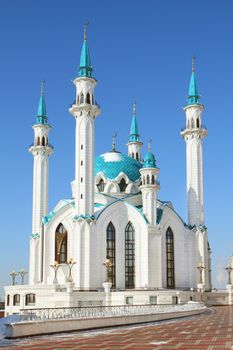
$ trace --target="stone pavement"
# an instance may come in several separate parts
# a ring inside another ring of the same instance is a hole
[[[26,349],[41,350],[46,349],[67,350],[82,349],[88,350],[95,349],[108,350],[112,349],[143,350],[151,349],[160,350],[176,349],[183,350],[183,349],[190,350],[204,349],[208,350],[233,349],[233,306],[223,306],[219,307],[214,307],[210,309],[204,314],[197,316],[182,319],[144,325],[131,326],[109,329],[62,334],[23,339],[11,341],[7,344],[5,344],[5,348],[13,350]]]

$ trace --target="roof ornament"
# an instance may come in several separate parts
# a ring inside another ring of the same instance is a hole
[[[136,116],[136,100],[133,104],[133,116]]]
[[[112,151],[115,152],[116,150],[116,140],[117,134],[115,131],[112,137]]]
[[[84,24],[84,41],[88,40],[87,39],[87,28],[89,24],[89,23],[87,20]]]
[[[42,80],[41,83],[40,88],[41,96],[44,96],[44,90],[45,80]]]
[[[150,138],[148,142],[148,152],[151,152],[151,147],[152,139]]]
[[[196,61],[196,57],[195,54],[192,58],[192,72],[195,72],[195,65]]]

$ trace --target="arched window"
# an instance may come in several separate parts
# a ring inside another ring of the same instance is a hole
[[[90,93],[87,93],[86,99],[86,103],[89,104],[91,103]]]
[[[38,135],[37,140],[37,145],[40,145],[40,137]]]
[[[121,192],[125,192],[125,190],[127,186],[126,182],[124,178],[122,178],[119,184],[120,190]]]
[[[175,288],[175,277],[174,258],[174,236],[172,231],[170,227],[167,229],[166,236],[166,256],[167,276],[167,288]]]
[[[56,230],[55,237],[55,261],[57,261],[59,263],[66,263],[67,261],[67,232],[65,228],[62,224],[59,224]]]
[[[201,127],[200,126],[200,122],[198,117],[197,119],[197,128]]]
[[[139,155],[137,151],[136,156],[136,160],[139,160]]]
[[[134,152],[132,152],[132,158],[134,158]]]
[[[45,137],[43,135],[42,140],[42,146],[45,146]]]
[[[150,184],[150,179],[149,175],[146,176],[147,182],[147,184]]]
[[[82,92],[80,95],[80,104],[84,103],[84,96]]]
[[[105,184],[103,179],[100,179],[99,183],[97,185],[99,192],[104,192]]]
[[[112,284],[112,287],[115,288],[115,228],[111,221],[107,227],[106,236],[106,258],[110,259],[112,265],[110,268],[110,280]]]
[[[125,288],[129,289],[134,288],[135,288],[135,233],[134,228],[131,222],[129,222],[126,227],[125,232]]]
[[[8,293],[7,298],[7,306],[11,305],[10,304],[10,295]]]
[[[35,305],[36,301],[36,295],[32,293],[28,294],[27,294],[25,298],[25,304],[26,306],[30,306]]]
[[[15,294],[13,297],[13,305],[15,306],[19,306],[20,304],[20,294]]]
[[[155,178],[153,174],[152,176],[151,183],[154,184],[155,184]]]

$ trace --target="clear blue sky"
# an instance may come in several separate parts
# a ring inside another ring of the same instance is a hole
[[[9,283],[9,272],[13,269],[28,268],[29,238],[31,231],[32,173],[33,160],[27,149],[33,138],[32,126],[35,120],[41,80],[46,79],[46,99],[49,121],[53,127],[50,140],[56,150],[50,161],[49,207],[50,211],[61,198],[71,198],[70,183],[74,177],[74,120],[67,110],[74,99],[75,91],[71,81],[77,74],[83,34],[83,22],[89,20],[88,39],[95,75],[99,83],[96,89],[96,96],[103,113],[96,121],[96,155],[103,153],[111,148],[111,136],[114,131],[118,133],[117,148],[125,153],[132,113],[132,103],[136,99],[138,108],[138,122],[142,140],[146,145],[149,138],[153,139],[153,146],[160,172],[161,191],[158,196],[163,200],[171,200],[179,214],[186,220],[185,144],[178,133],[185,124],[185,115],[182,109],[186,102],[191,71],[191,57],[195,54],[197,58],[196,71],[198,85],[206,110],[203,116],[203,123],[208,127],[209,135],[204,144],[205,210],[210,242],[212,250],[214,286],[224,285],[227,277],[223,269],[233,251],[232,224],[233,210],[232,161],[233,139],[233,39],[233,2],[229,0],[176,0],[98,0],[81,1],[77,0],[18,0],[0,0],[0,34],[1,148],[1,180],[0,184],[1,202],[1,223],[0,286]]]

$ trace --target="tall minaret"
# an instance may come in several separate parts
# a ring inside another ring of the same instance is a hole
[[[160,170],[157,168],[155,158],[150,149],[150,145],[149,143],[148,151],[143,162],[143,166],[140,170],[141,176],[141,184],[140,189],[142,193],[142,198],[143,212],[148,220],[149,224],[156,225],[157,219],[157,193],[160,187],[157,181],[157,177]]]
[[[94,210],[94,119],[100,113],[100,109],[94,98],[94,90],[97,82],[92,73],[93,69],[91,65],[90,54],[87,44],[86,25],[84,31],[84,40],[81,53],[80,64],[78,72],[78,76],[73,82],[76,87],[76,98],[74,103],[69,110],[76,120],[76,129],[75,168],[75,183],[74,187],[75,197],[75,215],[79,217],[81,215],[85,217],[92,217]]]
[[[195,58],[192,59],[192,71],[189,89],[188,103],[184,110],[186,114],[186,128],[180,133],[186,142],[187,189],[188,205],[188,224],[197,226],[204,225],[204,210],[203,187],[203,168],[202,145],[204,137],[207,135],[207,131],[202,124],[202,113],[204,109],[203,105],[198,102],[200,97],[197,90],[197,86],[195,76]]]
[[[38,267],[39,261],[35,261],[39,258],[38,245],[36,249],[36,239],[40,237],[41,229],[42,217],[48,214],[48,159],[53,151],[53,147],[49,144],[48,137],[51,127],[48,123],[44,93],[44,80],[41,84],[41,95],[39,101],[37,117],[36,122],[33,126],[34,132],[34,143],[29,148],[29,152],[34,156],[33,179],[33,199],[32,222],[32,240],[30,248],[30,273],[29,277],[30,283],[37,283],[39,278],[36,272]]]
[[[143,144],[140,140],[140,136],[138,130],[136,115],[136,103],[134,103],[133,106],[133,116],[131,124],[131,128],[129,141],[127,145],[128,147],[128,155],[133,158],[141,162],[142,160],[141,153],[141,149]]]

